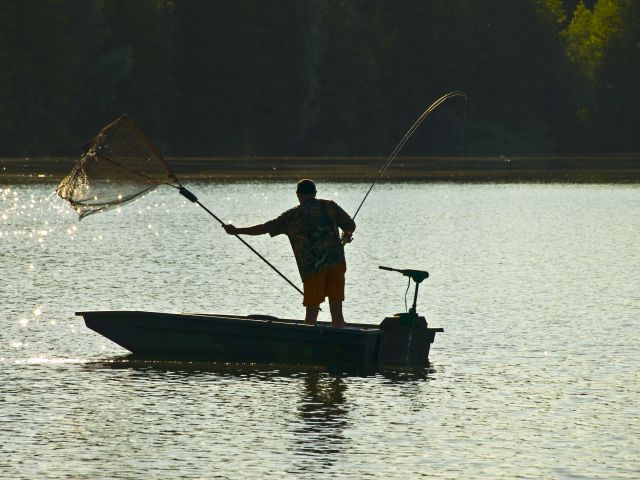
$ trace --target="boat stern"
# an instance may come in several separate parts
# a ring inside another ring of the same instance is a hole
[[[425,317],[412,318],[407,314],[398,314],[384,319],[380,326],[381,332],[380,344],[378,354],[378,364],[382,367],[425,367],[429,365],[429,357],[430,347],[434,340],[437,332],[444,332],[444,328],[429,328]]]

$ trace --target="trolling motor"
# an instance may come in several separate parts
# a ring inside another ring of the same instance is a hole
[[[379,266],[379,269],[398,272],[414,281],[415,285],[414,297],[412,306],[409,311],[410,312],[397,314],[408,326],[412,326],[418,318],[417,309],[417,301],[418,291],[420,283],[429,277],[429,273],[426,271],[407,269],[399,269],[383,266]]]
[[[430,329],[425,318],[417,314],[417,298],[420,283],[429,277],[429,272],[410,269],[397,269],[379,265],[379,269],[398,272],[414,281],[415,287],[413,303],[408,312],[398,313],[384,319],[380,326],[382,333],[378,359],[380,366],[423,367],[428,365],[428,357],[430,346],[434,339],[436,331],[444,331],[440,329]]]

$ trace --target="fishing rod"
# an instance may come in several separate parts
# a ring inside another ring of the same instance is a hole
[[[467,97],[466,93],[459,91],[456,91],[447,93],[439,98],[423,112],[405,134],[389,156],[373,182],[366,193],[352,218],[355,220],[356,217],[373,188],[378,181],[389,167],[394,160],[412,135],[420,126],[430,113],[437,109],[440,105],[450,98],[459,97],[464,97],[466,103]],[[346,237],[343,234],[343,243]]]
[[[464,97],[466,102],[467,96],[465,92],[455,91],[446,94],[439,98],[423,112],[405,134],[386,161],[366,193],[352,218],[355,219],[361,208],[375,185],[397,156],[411,136],[419,127],[429,114],[435,110],[448,99],[460,96]],[[304,293],[283,274],[236,233],[236,237],[294,288],[300,293]],[[201,207],[221,224],[225,223],[198,201],[197,197],[178,182],[180,193],[192,202],[197,204]],[[342,240],[343,244],[350,241],[350,237],[343,233]]]
[[[438,99],[424,111],[405,134],[386,161],[382,168],[364,196],[353,217],[354,220],[375,185],[394,160],[409,139],[431,112],[432,112],[448,99],[460,96],[467,98],[465,92],[455,91],[446,94]],[[192,202],[197,204],[222,225],[225,223],[205,206],[201,204],[195,195],[184,187],[173,173],[165,160],[165,165],[170,171],[172,176],[178,183],[179,187],[175,187],[186,198]],[[302,295],[303,293],[299,288],[241,237],[237,235],[233,235],[246,246]],[[157,154],[160,158],[164,160],[162,156],[157,150],[154,145],[150,143],[142,133],[138,131],[139,134]],[[346,243],[347,236],[343,233],[343,243]]]

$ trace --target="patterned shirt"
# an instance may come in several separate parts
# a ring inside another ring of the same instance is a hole
[[[353,231],[355,227],[355,223],[347,213],[333,201],[311,198],[293,208],[286,211],[277,218],[264,224],[268,232],[272,237],[281,234],[287,234],[294,253],[301,278],[304,281],[314,274],[325,270],[332,266],[345,264],[344,248],[341,242],[338,227],[344,230]]]

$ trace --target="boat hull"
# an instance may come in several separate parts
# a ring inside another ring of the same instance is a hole
[[[332,327],[328,323],[320,322],[315,326],[310,326],[299,320],[291,320],[259,315],[248,316],[184,314],[132,311],[97,311],[76,313],[84,318],[87,327],[106,337],[134,354],[162,358],[196,358],[227,362],[300,364],[313,365],[350,365],[366,368],[374,368],[382,364],[407,364],[411,366],[422,366],[428,364],[429,347],[439,329],[424,328],[408,332],[408,342],[404,341],[401,333],[397,328],[393,329],[393,337],[383,335],[386,330],[374,325],[356,325],[341,329]],[[410,349],[413,337],[417,339],[414,348]],[[410,348],[406,353],[402,349]]]

